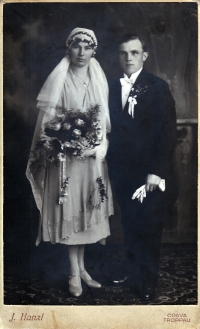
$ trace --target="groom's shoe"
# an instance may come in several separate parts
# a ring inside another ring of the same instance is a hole
[[[120,277],[115,276],[114,280],[113,278],[113,283],[118,284],[119,283],[123,283],[127,281],[128,277],[128,275],[124,275],[122,276],[118,276]]]
[[[135,291],[135,292],[140,299],[145,302],[148,302],[154,299],[155,295],[155,288],[153,287],[148,286],[143,288],[136,286]]]

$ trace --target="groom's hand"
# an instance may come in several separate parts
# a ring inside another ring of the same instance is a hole
[[[153,191],[158,185],[159,187],[160,181],[161,183],[161,178],[158,176],[152,174],[148,174],[146,180],[146,190],[149,191]]]

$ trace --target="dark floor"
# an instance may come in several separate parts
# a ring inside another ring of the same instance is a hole
[[[67,266],[61,267],[59,257],[54,262],[54,267],[52,268],[50,262],[44,262],[44,253],[43,260],[34,263],[34,269],[27,276],[23,273],[17,272],[14,268],[5,270],[5,286],[4,284],[5,296],[4,303],[8,305],[106,305],[141,305],[143,304],[136,296],[130,283],[126,281],[123,283],[113,283],[112,280],[117,275],[112,270],[118,262],[121,266],[121,273],[117,273],[118,276],[123,275],[124,259],[124,254],[122,245],[108,245],[105,247],[99,247],[95,248],[90,246],[86,251],[86,263],[88,271],[94,279],[102,283],[102,289],[90,289],[83,283],[83,294],[78,299],[69,295],[68,288],[68,273]],[[194,244],[163,244],[162,247],[159,276],[156,289],[156,298],[149,304],[154,305],[193,305],[197,304],[197,246]]]

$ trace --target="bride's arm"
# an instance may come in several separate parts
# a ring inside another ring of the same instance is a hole
[[[104,161],[105,159],[105,158],[107,151],[109,143],[108,138],[106,137],[102,140],[101,144],[90,150],[85,150],[82,155],[83,156],[87,157],[92,156],[94,156],[101,161]]]
[[[104,161],[106,156],[109,144],[109,142],[107,136],[103,139],[103,140],[100,145],[96,147],[96,158],[100,160],[100,161]]]

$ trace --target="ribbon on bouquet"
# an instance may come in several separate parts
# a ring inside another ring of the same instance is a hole
[[[146,197],[146,184],[142,186],[135,191],[132,197],[133,200],[137,198],[140,203],[142,203],[144,198]],[[158,186],[161,191],[164,192],[165,190],[165,179],[161,179],[159,186]]]
[[[136,95],[132,96],[129,96],[128,100],[129,104],[128,111],[129,115],[133,116],[131,117],[134,118],[134,107],[137,103],[136,97],[138,96]]]
[[[59,183],[59,189],[60,193],[59,200],[59,204],[62,204],[67,201],[68,192],[67,192],[69,181],[69,177],[66,177],[66,158],[65,154],[60,153],[59,155],[60,165]]]

